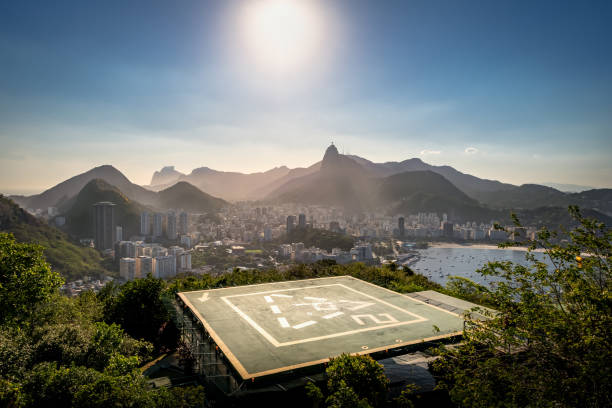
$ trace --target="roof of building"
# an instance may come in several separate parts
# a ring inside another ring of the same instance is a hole
[[[387,351],[421,343],[446,339],[462,335],[463,326],[462,311],[476,305],[431,291],[405,295],[347,276],[272,283],[179,293],[179,297],[200,321],[207,332],[243,379],[255,378],[325,363],[330,357],[346,353],[368,354]]]

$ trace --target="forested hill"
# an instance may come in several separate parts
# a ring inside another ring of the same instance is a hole
[[[44,253],[47,260],[55,270],[59,272],[67,281],[87,276],[95,277],[102,274],[107,275],[112,274],[102,265],[102,258],[98,252],[92,248],[82,247],[78,243],[71,241],[67,234],[35,218],[22,209],[10,199],[0,195],[0,231],[12,233],[18,241],[38,244],[44,247]]]

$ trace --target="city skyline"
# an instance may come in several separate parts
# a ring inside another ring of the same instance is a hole
[[[434,165],[449,165],[464,173],[515,184],[552,182],[610,188],[611,162],[612,54],[609,1],[574,4],[515,2],[507,5],[476,2],[459,5],[452,2],[387,2],[385,7],[366,1],[285,1],[296,9],[265,9],[281,0],[253,1],[263,9],[249,10],[244,1],[210,2],[182,2],[180,8],[163,2],[85,4],[66,2],[9,4],[0,13],[0,139],[0,192],[33,194],[101,164],[112,164],[138,184],[148,184],[154,171],[171,164],[184,173],[204,165],[219,171],[260,172],[277,166],[306,167],[320,160],[323,149],[333,140],[340,150],[375,162],[400,161],[415,157]],[[279,60],[279,55],[293,44],[278,42],[274,32],[261,31],[260,22],[275,23],[278,14],[289,36],[305,53]],[[303,30],[285,27],[288,20]]]

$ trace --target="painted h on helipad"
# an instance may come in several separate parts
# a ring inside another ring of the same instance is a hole
[[[365,354],[439,338],[455,336],[461,333],[464,321],[458,314],[351,277],[337,277],[283,282],[182,293],[178,295],[202,322],[207,330],[243,378],[251,378],[324,362],[330,357],[344,352]],[[434,325],[440,329],[434,331]]]

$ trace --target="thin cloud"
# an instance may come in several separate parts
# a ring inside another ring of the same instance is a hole
[[[479,152],[479,150],[477,148],[473,147],[467,147],[464,152],[467,154],[475,154]]]
[[[422,150],[420,153],[420,155],[437,155],[441,154],[441,151],[437,150]]]

